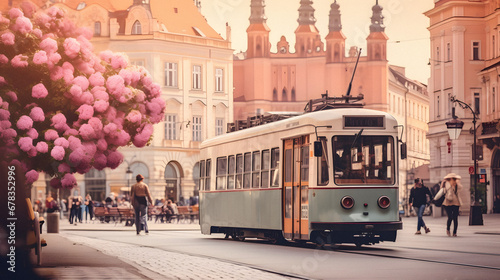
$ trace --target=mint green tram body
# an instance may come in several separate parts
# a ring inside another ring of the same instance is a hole
[[[391,115],[378,111],[357,108],[353,109],[337,109],[310,113],[212,138],[202,143],[200,159],[200,226],[203,234],[222,233],[240,240],[249,237],[277,240],[311,241],[319,244],[336,243],[374,244],[383,241],[396,241],[396,231],[402,228],[398,206],[398,167],[398,123]]]

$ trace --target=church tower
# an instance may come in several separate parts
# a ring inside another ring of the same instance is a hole
[[[300,2],[298,23],[300,23],[298,27],[295,31],[296,36],[295,51],[298,57],[303,57],[310,56],[316,54],[323,54],[323,44],[320,37],[319,32],[315,25],[316,20],[314,16],[314,12],[315,10],[312,6],[313,2],[310,0],[301,0]]]
[[[327,63],[336,63],[343,62],[345,55],[345,40],[346,38],[342,32],[341,15],[340,11],[340,7],[336,1],[332,4],[329,16],[329,33],[326,38]]]
[[[269,57],[270,51],[269,34],[270,30],[266,23],[267,19],[265,15],[265,0],[251,0],[251,14],[249,19],[250,25],[247,29],[248,44],[247,49],[247,58],[262,57]]]
[[[387,60],[387,56],[386,52],[387,48],[387,42],[388,38],[385,33],[385,27],[383,23],[382,7],[378,4],[378,0],[376,0],[376,4],[372,8],[373,13],[371,19],[370,34],[367,38],[367,55],[369,61],[374,61]]]

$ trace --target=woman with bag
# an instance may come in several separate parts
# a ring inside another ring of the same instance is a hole
[[[441,190],[436,194],[435,201],[444,196],[444,200],[442,204],[446,212],[448,217],[447,224],[447,228],[446,232],[448,236],[451,236],[450,229],[452,221],[454,223],[453,236],[456,237],[457,235],[458,222],[459,208],[462,203],[461,202],[460,194],[462,189],[462,186],[459,181],[462,177],[454,173],[450,173],[444,177],[444,181],[441,183]]]

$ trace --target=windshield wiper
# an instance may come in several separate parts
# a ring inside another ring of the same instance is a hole
[[[359,132],[356,134],[355,133],[355,137],[352,143],[351,148],[351,150],[354,146],[356,142],[362,133],[364,129],[365,128],[361,128]]]

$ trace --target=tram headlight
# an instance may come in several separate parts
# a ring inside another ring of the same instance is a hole
[[[350,196],[344,196],[341,200],[341,206],[345,209],[351,209],[354,205],[354,199]]]
[[[378,200],[378,204],[380,208],[385,209],[389,207],[390,205],[390,201],[389,197],[385,196],[380,196]]]

